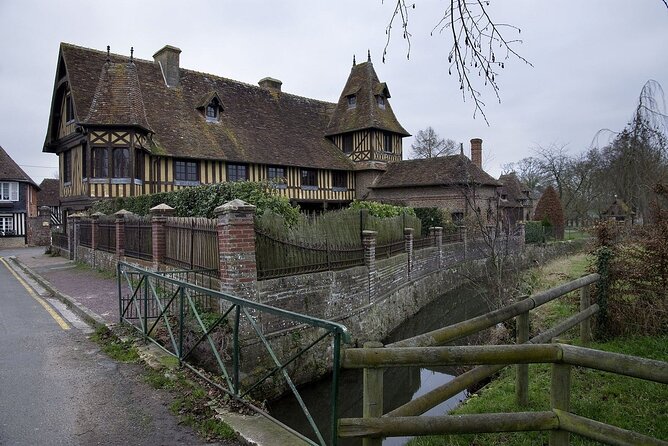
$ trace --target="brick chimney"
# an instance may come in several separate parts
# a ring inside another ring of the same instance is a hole
[[[168,87],[175,87],[179,85],[180,74],[179,65],[179,61],[181,50],[168,44],[153,55],[154,62],[160,66],[165,82]]]
[[[269,77],[265,77],[258,82],[258,85],[263,88],[273,91],[280,92],[281,90],[282,83],[280,80]]]
[[[478,138],[474,138],[470,140],[471,146],[471,161],[482,170],[482,139]]]

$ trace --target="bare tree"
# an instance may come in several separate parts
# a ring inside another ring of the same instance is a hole
[[[480,90],[484,87],[491,88],[500,103],[499,87],[496,81],[499,69],[504,69],[509,59],[514,59],[528,65],[533,66],[530,62],[515,51],[514,46],[522,42],[519,38],[522,29],[511,24],[496,22],[489,16],[487,9],[491,0],[450,0],[446,5],[443,13],[437,20],[431,32],[432,36],[436,32],[440,34],[446,33],[452,40],[452,45],[448,53],[449,74],[456,73],[463,100],[471,98],[474,104],[474,118],[478,112],[488,122],[483,109],[484,104]],[[407,46],[407,58],[410,58],[411,42],[411,34],[409,30],[410,11],[416,8],[416,3],[408,3],[404,0],[393,0],[394,8],[386,30],[387,39],[383,54],[384,62],[391,39],[394,22],[400,22],[402,36]],[[664,6],[668,9],[668,0],[661,0]]]
[[[532,191],[539,192],[545,189],[549,181],[548,177],[544,171],[539,159],[534,157],[529,157],[521,159],[517,162],[504,164],[503,169],[504,174],[515,172],[517,175],[519,180]]]
[[[478,112],[487,121],[483,108],[485,104],[480,94],[481,84],[490,88],[500,102],[499,89],[496,79],[499,69],[505,68],[505,63],[512,57],[526,64],[532,64],[513,49],[514,44],[522,43],[517,37],[522,32],[519,28],[510,24],[493,22],[486,9],[490,0],[450,0],[431,32],[446,33],[452,38],[452,46],[448,54],[449,74],[456,73],[463,100],[471,98],[474,104],[474,118]],[[387,39],[383,55],[384,61],[391,38],[395,20],[400,22],[403,37],[407,45],[407,57],[410,58],[411,35],[409,31],[409,12],[416,7],[415,3],[407,4],[406,0],[397,0],[386,31]],[[502,32],[516,33],[518,35],[508,39]]]
[[[430,126],[425,129],[418,131],[415,137],[415,141],[411,146],[414,158],[431,158],[455,154],[458,146],[457,142],[451,139],[444,139],[439,136],[431,126]]]

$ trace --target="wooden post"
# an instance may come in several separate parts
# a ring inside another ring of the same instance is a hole
[[[552,366],[551,393],[551,408],[569,412],[570,398],[570,390],[571,366],[567,364],[554,363]],[[569,432],[564,430],[559,429],[550,432],[549,446],[569,446]]]
[[[516,394],[516,401],[519,406],[527,406],[529,402],[528,388],[529,380],[528,372],[529,364],[518,364],[516,367],[516,382],[515,386]],[[516,344],[524,344],[528,342],[529,338],[529,311],[522,313],[516,317]]]
[[[380,418],[383,414],[383,368],[365,368],[363,371],[363,418]],[[382,446],[382,437],[375,437],[373,438],[364,438],[362,442],[362,446]],[[383,348],[383,344],[378,342],[366,342],[363,348]]]
[[[591,341],[591,318],[588,318],[580,323],[580,335],[581,341],[584,345],[588,345]],[[581,288],[580,303],[580,311],[583,311],[587,309],[591,306],[590,295],[590,287],[591,286],[587,285]]]

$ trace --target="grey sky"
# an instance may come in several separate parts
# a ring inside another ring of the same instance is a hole
[[[489,127],[482,118],[473,119],[472,101],[463,102],[455,77],[448,76],[447,53],[450,44],[445,35],[429,35],[448,1],[416,0],[416,9],[411,9],[410,30],[413,36],[410,61],[406,59],[406,47],[398,32],[391,42],[386,63],[381,62],[387,24],[393,8],[393,0],[284,1],[157,1],[0,0],[0,143],[37,183],[57,172],[56,155],[41,153],[47,124],[59,44],[63,41],[104,51],[108,44],[114,53],[127,54],[134,45],[136,58],[151,59],[152,54],[167,43],[182,48],[181,66],[254,84],[266,75],[282,80],[284,92],[336,102],[350,71],[353,53],[362,62],[369,48],[376,71],[392,92],[391,104],[400,122],[412,134],[431,124],[441,136],[467,143],[472,137],[482,137],[486,170],[498,177],[501,165],[531,155],[531,146],[566,142],[572,154],[587,148],[600,128],[621,129],[630,117],[641,88],[648,79],[655,79],[668,90],[668,11],[660,0],[593,0],[577,1],[519,0],[493,1],[489,11],[496,20],[521,27],[523,43],[514,48],[534,64],[532,68],[512,59],[497,79],[502,91],[500,105],[491,91],[483,91]],[[405,140],[404,158],[413,140]]]

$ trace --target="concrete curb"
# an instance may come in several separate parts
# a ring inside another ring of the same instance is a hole
[[[61,292],[54,287],[50,282],[34,271],[14,256],[10,256],[8,260],[22,270],[54,296],[62,302],[72,311],[85,322],[93,327],[100,324],[107,326],[112,325],[99,315],[78,302],[72,297]]]

